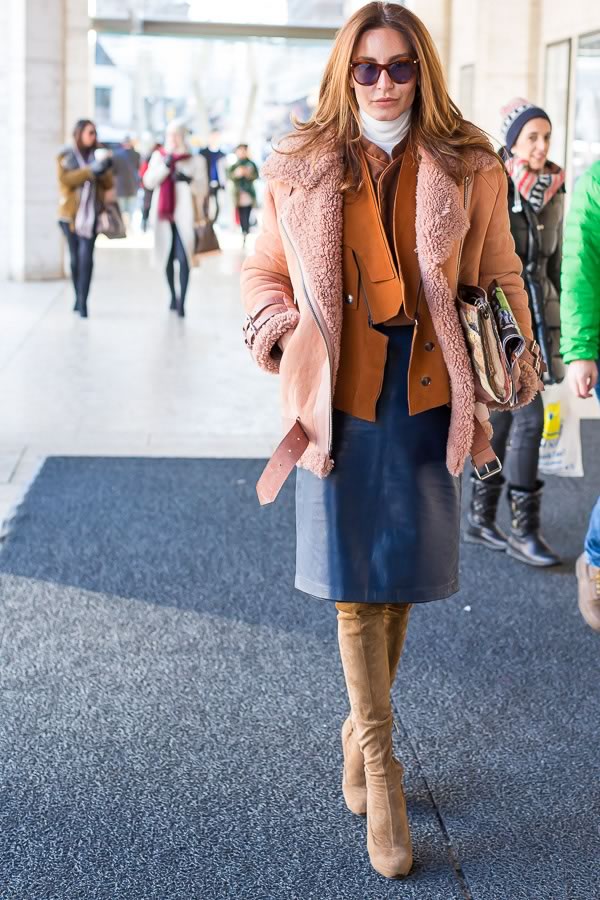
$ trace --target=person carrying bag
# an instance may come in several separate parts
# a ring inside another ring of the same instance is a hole
[[[359,9],[339,31],[324,73],[316,111],[277,147],[262,169],[266,184],[261,235],[242,268],[243,338],[255,362],[265,371],[279,374],[284,436],[256,486],[260,503],[272,502],[296,465],[296,589],[335,605],[339,648],[350,710],[340,732],[344,760],[340,787],[349,810],[366,818],[367,851],[373,869],[390,879],[410,873],[412,846],[401,761],[393,756],[391,691],[401,656],[412,605],[444,600],[459,589],[461,475],[466,459],[474,455],[482,468],[490,451],[488,430],[479,461],[476,381],[456,303],[458,285],[477,285],[486,295],[494,282],[502,289],[520,333],[529,346],[533,338],[528,304],[509,227],[506,172],[484,133],[463,118],[449,97],[437,52],[426,26],[405,6],[372,2]],[[512,389],[513,410],[532,400],[538,389],[538,375],[522,353]]]
[[[560,272],[564,199],[564,171],[548,160],[552,127],[546,111],[518,97],[504,108],[502,131],[505,146],[502,154],[509,179],[508,204],[511,229],[522,265],[535,336],[545,368],[544,380],[547,385],[562,380],[564,370],[559,351],[560,329]],[[465,539],[493,550],[503,552],[531,566],[544,567],[560,564],[560,558],[541,534],[541,507],[544,485],[538,474],[540,448],[544,424],[544,406],[540,393],[532,403],[522,409],[492,412],[490,421],[494,432],[493,448],[505,470],[482,482],[473,478]],[[497,506],[506,484],[511,517],[510,533],[506,535],[496,523]]]

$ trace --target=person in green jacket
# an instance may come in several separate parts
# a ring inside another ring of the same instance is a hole
[[[600,387],[598,379],[600,352],[600,159],[577,181],[565,227],[561,281],[561,351],[564,362],[568,364],[567,380],[576,397],[589,398],[595,390],[600,401]],[[592,512],[585,542],[584,549],[576,564],[579,607],[585,622],[600,633],[600,496]]]
[[[233,183],[234,200],[243,236],[244,246],[250,229],[250,222],[251,212],[256,202],[255,182],[259,175],[257,166],[249,157],[247,144],[241,143],[234,149],[238,160],[228,168],[227,176]]]

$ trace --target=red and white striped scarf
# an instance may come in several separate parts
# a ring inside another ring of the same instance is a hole
[[[530,203],[531,207],[538,213],[544,207],[563,185],[565,180],[565,171],[554,163],[548,161],[542,173],[531,170],[525,160],[512,156],[505,161],[506,168],[515,186],[515,190],[526,200]]]

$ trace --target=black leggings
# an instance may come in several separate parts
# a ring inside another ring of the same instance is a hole
[[[219,214],[220,210],[219,199],[219,187],[214,186],[210,188],[210,197],[214,198],[215,206],[214,214],[208,217],[213,224],[217,221]]]
[[[93,259],[95,240],[95,235],[90,239],[81,237],[71,230],[67,222],[60,222],[59,224],[67,240],[70,258],[71,275],[76,297],[76,305],[78,309],[87,311],[87,300],[89,292],[93,268]]]
[[[250,230],[250,219],[252,210],[252,206],[239,206],[238,211],[242,233],[247,236]]]
[[[509,485],[531,491],[536,488],[539,453],[544,421],[544,408],[541,396],[539,393],[531,403],[514,412],[494,412],[491,416],[491,423],[494,431],[493,448],[504,467],[504,473]],[[500,480],[492,477],[491,481]]]
[[[190,268],[185,248],[175,224],[171,222],[172,234],[172,240],[171,249],[166,268],[166,275],[171,294],[171,298],[173,302],[177,303],[177,294],[175,284],[175,261],[178,261],[180,290],[179,297],[179,306],[183,308],[189,280]]]

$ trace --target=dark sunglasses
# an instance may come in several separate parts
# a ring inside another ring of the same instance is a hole
[[[384,69],[392,81],[397,84],[407,84],[414,76],[419,59],[404,57],[389,64],[382,64],[367,62],[353,62],[350,67],[354,78],[358,84],[365,86],[372,86],[377,83]]]

